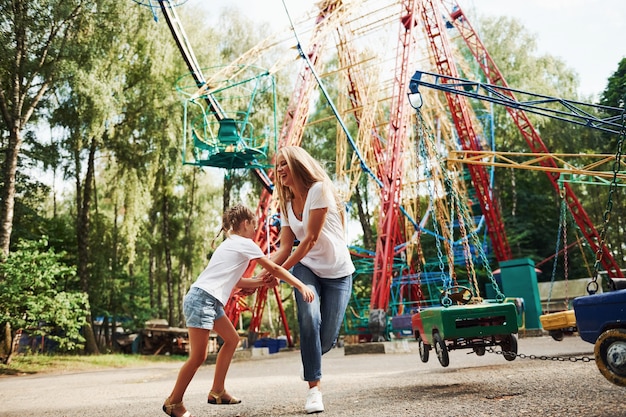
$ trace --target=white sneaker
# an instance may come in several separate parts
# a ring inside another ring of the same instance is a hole
[[[314,387],[309,389],[305,405],[305,410],[307,414],[318,413],[324,411],[324,407],[323,403],[322,394],[318,387]]]

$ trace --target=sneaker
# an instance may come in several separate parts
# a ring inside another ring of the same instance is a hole
[[[314,387],[309,389],[305,405],[305,410],[307,414],[318,413],[324,411],[324,407],[323,403],[322,394],[318,387]]]

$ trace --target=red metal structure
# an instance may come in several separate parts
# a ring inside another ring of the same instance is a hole
[[[403,163],[402,153],[406,147],[408,114],[405,93],[408,88],[408,81],[410,76],[408,67],[410,54],[415,49],[416,7],[416,0],[403,0],[401,10],[401,24],[398,42],[388,129],[387,146],[385,150],[383,174],[380,179],[382,183],[380,210],[378,225],[378,233],[371,293],[369,327],[374,339],[380,339],[386,330],[386,312],[389,304],[391,280],[393,276],[394,258],[394,249],[401,243],[405,241],[400,223],[400,198]]]
[[[460,7],[454,0],[441,0],[447,10],[451,22],[459,32],[490,84],[508,88],[506,81]],[[564,189],[566,202],[573,217],[593,251],[597,253],[600,248],[603,255],[601,261],[610,278],[622,278],[623,274],[619,266],[606,245],[599,246],[600,236],[569,184],[565,182]],[[529,147],[532,153],[550,153],[543,141],[524,111],[510,107],[505,107],[514,121]],[[558,181],[559,173],[546,173],[557,193],[561,192]],[[544,158],[541,163],[544,167],[556,168],[558,164],[551,158]],[[514,100],[516,99],[511,91],[502,90],[505,95]],[[450,72],[440,72],[444,75],[457,76]],[[503,230],[502,223],[495,230]],[[450,102],[451,94],[446,94]],[[432,0],[423,2],[432,4]],[[439,30],[444,29],[440,25]],[[505,260],[497,256],[499,260]],[[478,187],[475,181],[474,185]]]
[[[312,71],[304,64],[297,79],[297,85],[292,95],[284,117],[278,143],[278,147],[300,144],[308,115],[311,96],[316,87]],[[277,243],[279,231],[278,225],[273,223],[278,220],[271,218],[271,213],[277,211],[277,205],[272,199],[272,190],[263,189],[256,212],[259,223],[255,240],[266,253],[270,253],[274,250]],[[308,55],[310,60],[315,66],[318,62],[323,44],[324,33],[330,17],[334,17],[340,1],[326,2],[320,10],[316,19],[313,38],[320,41],[312,46]],[[258,334],[267,300],[268,287],[262,287],[257,290],[255,303],[249,328],[249,332],[254,338]],[[276,286],[273,290],[284,328],[288,346],[293,346],[293,343],[278,288]],[[233,321],[239,313],[234,311],[229,316]],[[268,174],[269,178],[273,181],[273,170],[269,169]],[[272,165],[276,162],[272,158]]]
[[[491,241],[495,257],[499,261],[510,260],[511,252],[505,232],[500,209],[491,192],[490,186],[489,175],[485,167],[469,166],[468,170],[483,214],[487,225],[487,231]],[[420,11],[436,66],[441,74],[457,77],[458,73],[451,49],[445,25],[441,17],[442,15],[435,0],[421,0],[420,5]],[[482,149],[470,116],[471,108],[464,97],[446,93],[446,98],[462,148],[466,150],[478,150]]]
[[[385,185],[382,191],[381,210],[370,306],[370,330],[382,328],[382,323],[371,324],[372,319],[379,320],[372,312],[387,310],[389,305],[390,284],[393,276],[393,248],[403,240],[399,226],[398,196],[400,185],[398,150],[402,149],[396,135],[394,117],[403,117],[392,104],[390,130],[384,174],[381,178]],[[458,74],[439,3],[443,3],[446,7],[450,20],[459,31],[488,79],[494,84],[506,86],[505,80],[459,6],[452,0],[419,0],[417,6],[435,66],[440,74],[455,78]],[[495,257],[499,261],[509,260],[512,256],[499,206],[492,194],[489,175],[485,167],[468,165],[467,169],[485,220]],[[483,151],[471,118],[471,107],[461,95],[446,92],[446,98],[461,146],[465,150]],[[566,200],[575,219],[594,251],[598,250],[599,235],[570,187],[566,184]],[[532,152],[550,153],[522,109],[507,108],[528,144]],[[602,253],[606,255],[601,260],[610,277],[622,277],[622,272],[607,248],[603,246]],[[403,64],[409,61],[402,53],[408,45],[401,40],[398,50],[397,74],[401,77]],[[558,174],[547,174],[558,193]],[[548,158],[543,164],[547,167],[556,167],[556,163]],[[393,101],[405,95],[394,89]],[[407,11],[411,2],[403,2]],[[410,22],[416,21],[411,17]]]

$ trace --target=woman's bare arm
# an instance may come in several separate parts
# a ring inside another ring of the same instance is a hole
[[[306,256],[306,255],[316,243],[321,233],[327,214],[327,208],[320,208],[318,209],[310,210],[309,215],[309,219],[307,225],[307,234],[300,242],[297,248],[286,259],[281,265],[286,269],[290,269]]]
[[[282,265],[284,261],[288,258],[292,251],[295,240],[295,236],[292,230],[289,226],[285,226],[281,228],[280,235],[280,245],[278,249],[271,255],[271,260],[277,264]]]
[[[257,258],[257,263],[260,265],[273,276],[286,282],[301,292],[305,301],[310,302],[314,299],[314,293],[296,277],[291,274],[288,270],[272,261],[272,260],[266,257]]]

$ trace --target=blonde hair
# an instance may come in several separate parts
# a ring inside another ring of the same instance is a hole
[[[255,213],[249,208],[241,204],[236,205],[231,207],[224,212],[222,218],[222,226],[220,230],[214,238],[212,242],[212,246],[221,233],[227,236],[233,231],[237,231],[245,220],[254,222],[256,219]]]
[[[284,158],[294,180],[298,185],[308,190],[317,182],[322,182],[324,191],[330,191],[335,199],[336,207],[343,224],[345,224],[344,204],[330,178],[320,163],[301,147],[295,146],[284,146],[277,151],[276,158],[280,155]],[[294,193],[289,187],[283,186],[280,181],[275,181],[275,195],[277,195],[281,212],[286,214],[287,203],[294,198]]]

